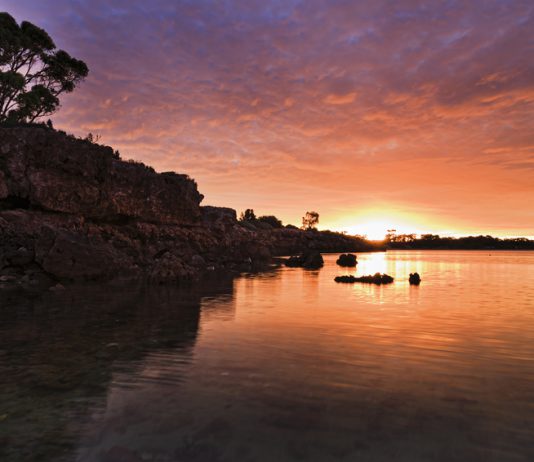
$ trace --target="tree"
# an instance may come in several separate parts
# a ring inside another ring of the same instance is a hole
[[[385,241],[388,242],[395,242],[396,240],[397,233],[396,229],[388,229],[385,237]]]
[[[73,91],[77,84],[83,80],[88,74],[88,67],[83,61],[73,58],[65,50],[57,50],[55,44],[46,31],[24,20],[19,26],[14,18],[9,14],[3,11],[0,15],[0,122],[10,121],[15,123],[26,122],[34,122],[37,118],[53,114],[60,106],[59,95]]]
[[[257,218],[256,217],[254,212],[253,209],[246,209],[245,211],[241,213],[240,218],[239,220],[242,221],[251,222],[255,222]]]
[[[315,229],[316,226],[319,222],[319,215],[316,211],[312,211],[310,212],[306,212],[305,216],[302,219],[302,229],[308,230]]]

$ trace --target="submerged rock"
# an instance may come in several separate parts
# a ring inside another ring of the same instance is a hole
[[[340,255],[336,262],[339,266],[348,267],[354,267],[358,264],[356,255],[352,254],[343,254],[341,255]]]
[[[353,283],[357,282],[366,283],[370,283],[378,285],[393,283],[394,282],[394,278],[386,274],[376,273],[377,274],[357,277],[351,275],[347,276],[339,276],[335,278],[335,282],[342,283]]]
[[[302,267],[308,269],[319,269],[324,265],[324,261],[320,253],[316,251],[307,251],[300,255],[291,257],[285,261],[285,265],[289,267]]]
[[[421,279],[419,274],[416,272],[414,273],[410,273],[409,277],[409,281],[410,285],[418,285],[421,283]]]

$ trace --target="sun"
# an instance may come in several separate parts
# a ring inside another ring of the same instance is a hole
[[[324,225],[331,229],[343,232],[352,235],[357,235],[362,236],[370,240],[384,240],[387,234],[392,231],[397,234],[421,234],[423,230],[430,229],[423,217],[399,209],[399,207],[393,207],[385,204],[367,209],[355,210],[351,213],[344,213],[325,221]]]
[[[371,240],[381,240],[385,239],[388,230],[392,229],[392,224],[385,221],[374,220],[376,221],[369,221],[360,223],[357,225],[349,227],[346,231],[350,234],[355,234],[362,235]]]
[[[370,240],[384,240],[387,234],[392,231],[398,234],[411,233],[419,234],[419,229],[415,226],[407,224],[398,220],[387,220],[374,219],[368,220],[357,221],[356,224],[343,227],[342,230],[343,231],[350,235],[358,235],[363,236]]]

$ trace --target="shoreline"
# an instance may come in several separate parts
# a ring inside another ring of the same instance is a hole
[[[194,280],[207,271],[242,272],[265,266],[273,256],[298,253],[308,250],[327,252],[359,252],[384,248],[363,239],[327,231],[303,230],[287,227],[254,230],[241,225],[234,209],[200,205],[203,199],[194,180],[187,175],[170,172],[158,173],[141,163],[123,161],[113,149],[42,127],[0,128],[0,284],[45,287],[80,281],[141,280],[156,284],[183,284]]]

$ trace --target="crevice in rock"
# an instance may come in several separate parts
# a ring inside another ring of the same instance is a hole
[[[10,195],[0,201],[0,210],[20,209],[27,210],[32,209],[31,204],[28,198]]]

